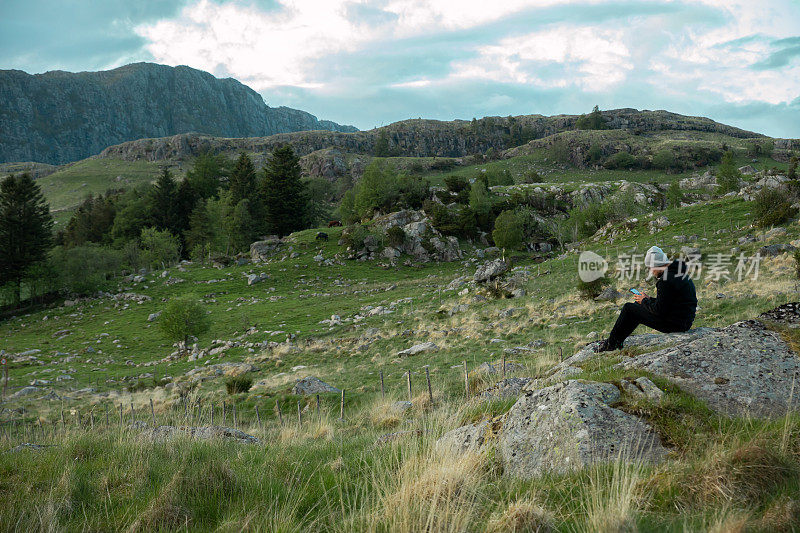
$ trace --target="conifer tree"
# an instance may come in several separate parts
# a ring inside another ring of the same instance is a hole
[[[27,173],[20,176],[11,175],[0,181],[0,284],[13,283],[14,304],[18,308],[21,298],[21,285],[27,271],[32,267],[45,261],[52,244],[52,233],[53,221],[39,185]]]
[[[300,180],[301,172],[298,158],[289,144],[274,150],[271,157],[264,169],[264,178],[262,182],[262,193],[266,214],[266,228],[268,232],[282,236],[307,227],[309,210],[307,206],[309,202],[305,184]]]
[[[159,229],[166,230],[177,233],[178,219],[178,205],[176,201],[176,197],[178,189],[178,185],[169,169],[165,167],[152,189],[150,205],[150,211],[153,225]]]
[[[256,194],[256,174],[254,166],[247,153],[241,152],[233,170],[229,178],[229,189],[231,193],[231,201],[234,206],[244,199],[252,199]]]

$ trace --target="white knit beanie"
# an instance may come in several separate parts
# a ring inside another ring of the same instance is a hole
[[[656,246],[652,246],[645,254],[644,263],[647,268],[657,268],[669,265],[671,261],[662,249]]]

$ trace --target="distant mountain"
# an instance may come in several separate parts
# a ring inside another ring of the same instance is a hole
[[[169,136],[182,133],[195,132],[221,137],[259,137],[282,133],[309,130],[355,132],[357,128],[319,119],[307,112],[285,107],[269,108],[258,93],[232,78],[220,79],[206,72],[184,66],[174,67],[149,63],[136,63],[107,71],[75,73],[56,71],[33,75],[17,70],[0,70],[0,162],[29,161],[58,164],[79,160],[98,153],[110,145],[143,138]]]

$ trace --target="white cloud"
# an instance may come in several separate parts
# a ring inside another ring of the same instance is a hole
[[[498,44],[478,48],[478,57],[453,65],[453,78],[480,78],[524,84],[532,84],[543,87],[565,87],[573,85],[589,90],[604,90],[622,82],[634,66],[629,60],[631,54],[623,39],[624,35],[621,30],[611,30],[588,26],[562,25],[519,37],[502,39]]]
[[[347,63],[346,53],[361,52],[361,60],[376,42],[387,48],[404,46],[403,39],[432,35],[480,27],[531,8],[563,7],[579,3],[575,0],[506,0],[489,4],[482,0],[279,0],[276,8],[268,11],[242,2],[225,3],[197,0],[185,7],[177,17],[136,27],[135,32],[146,39],[146,49],[157,62],[174,65],[185,64],[221,75],[230,75],[260,91],[283,87],[314,89],[319,93],[368,93],[382,86],[422,92],[437,84],[453,85],[466,80],[484,80],[490,83],[509,83],[584,92],[621,92],[628,83],[648,83],[662,91],[691,98],[699,91],[714,94],[729,102],[787,103],[800,96],[800,67],[791,65],[777,70],[756,70],[748,68],[773,53],[772,40],[797,35],[800,6],[795,0],[771,0],[765,3],[748,0],[697,0],[721,15],[713,20],[685,21],[685,11],[624,18],[607,25],[573,23],[566,10],[565,21],[535,26],[526,35],[497,35],[464,51],[472,57],[451,61],[448,73],[404,73],[375,85],[362,87],[358,71]],[[337,63],[320,75],[319,63],[338,54]],[[603,4],[604,0],[583,0],[580,4]],[[663,4],[685,5],[673,0],[663,0]],[[329,73],[337,67],[341,75]],[[362,16],[365,11],[378,16]]]

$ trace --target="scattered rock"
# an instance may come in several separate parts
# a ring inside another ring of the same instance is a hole
[[[152,313],[148,315],[147,321],[149,322],[153,322],[158,319],[161,315],[163,311],[157,311],[159,312]]]
[[[484,282],[489,281],[503,274],[508,271],[510,267],[509,263],[501,259],[495,259],[484,264],[478,267],[473,277],[474,280],[478,282]]]
[[[26,386],[16,392],[9,397],[14,398],[18,398],[28,396],[32,394],[38,393],[41,389],[35,386]]]
[[[250,247],[251,258],[253,262],[260,262],[269,260],[274,255],[277,253],[282,243],[281,239],[276,236],[271,236],[264,240],[253,242]]]
[[[242,431],[234,428],[219,426],[202,426],[198,427],[186,426],[159,426],[155,428],[146,427],[145,434],[153,439],[158,440],[173,438],[179,436],[187,436],[194,439],[203,440],[219,439],[236,442],[244,444],[256,444],[260,442],[257,438]]]
[[[595,301],[615,301],[621,297],[621,293],[611,286],[608,286],[603,289],[597,297],[595,297]]]
[[[296,382],[292,389],[292,394],[299,395],[308,395],[331,392],[341,392],[341,390],[334,387],[313,376],[308,376]]]
[[[268,275],[264,273],[260,273],[256,274],[246,274],[247,282],[247,286],[251,286],[269,279]]]
[[[790,244],[782,244],[773,244],[764,246],[759,249],[759,254],[763,257],[773,257],[781,254],[787,252],[793,252],[796,248]]]
[[[429,341],[419,344],[417,344],[411,347],[401,351],[397,352],[397,356],[412,356],[421,353],[426,352],[435,351],[439,349],[435,343]]]

